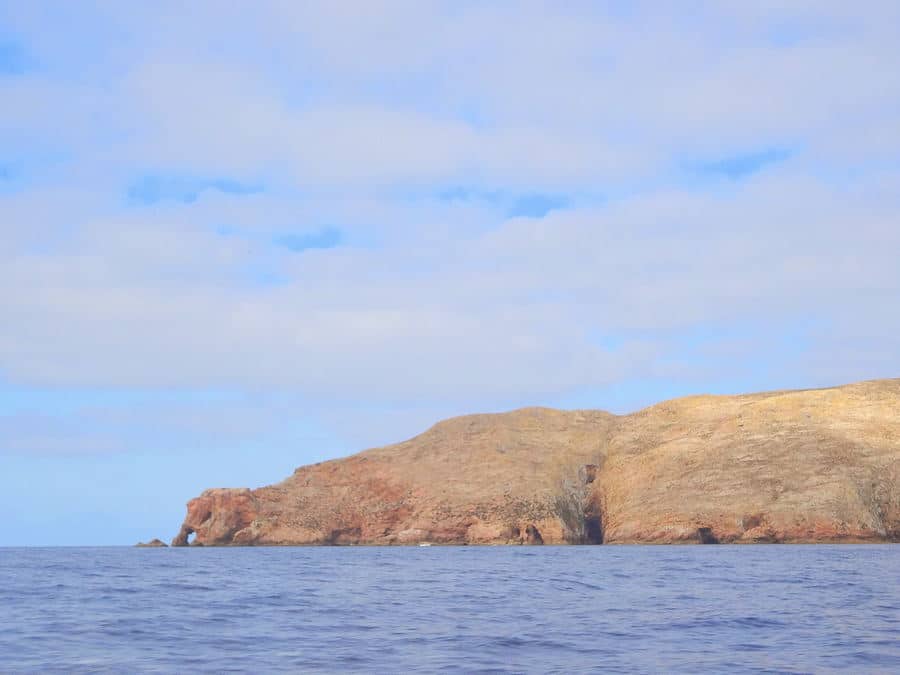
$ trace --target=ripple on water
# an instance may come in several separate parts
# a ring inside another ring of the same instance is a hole
[[[213,549],[162,552],[152,559],[135,549],[3,549],[0,559],[0,671],[87,672],[98,671],[308,671],[458,672],[725,671],[817,671],[888,672],[900,669],[900,546],[834,547],[601,547],[375,549],[343,548]]]

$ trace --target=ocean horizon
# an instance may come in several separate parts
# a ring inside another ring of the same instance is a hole
[[[900,2],[324,2],[39,2],[0,0],[0,632],[0,673],[228,673],[900,673],[900,235]]]

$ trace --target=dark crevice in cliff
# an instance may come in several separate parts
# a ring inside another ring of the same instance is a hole
[[[357,527],[346,527],[331,530],[331,531],[322,543],[329,545],[339,545],[358,544],[361,538],[361,528]]]
[[[715,535],[711,527],[701,527],[697,529],[697,534],[700,544],[720,544],[719,539]]]
[[[526,543],[531,544],[540,545],[544,544],[543,538],[537,527],[533,524],[529,524],[526,528]]]
[[[603,512],[600,495],[596,481],[604,463],[605,457],[601,456],[595,464],[585,465],[580,473],[587,490],[584,502],[584,514],[583,537],[582,543],[596,545],[603,544],[604,538]]]
[[[595,482],[603,463],[602,458],[595,464],[580,465],[575,471],[570,470],[563,472],[554,501],[555,511],[563,525],[566,541],[571,544],[592,545],[602,544],[604,535],[602,511],[600,500]]]
[[[601,515],[597,514],[598,515],[587,515],[585,519],[585,544],[593,544],[598,545],[603,543],[603,528]]]

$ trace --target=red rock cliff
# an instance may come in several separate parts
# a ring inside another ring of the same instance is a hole
[[[900,382],[899,378],[818,390],[774,392],[741,396],[695,396],[663,403],[621,418],[604,412],[525,409],[503,414],[466,416],[445,421],[409,441],[298,469],[286,481],[260,489],[211,489],[189,502],[187,517],[172,545],[185,545],[192,533],[202,545],[493,543],[855,542],[900,540]]]

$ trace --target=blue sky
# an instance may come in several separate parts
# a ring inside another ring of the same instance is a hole
[[[594,3],[371,2],[348,9],[340,3],[78,3],[0,2],[0,510],[0,544],[124,544],[177,532],[187,500],[209,486],[257,486],[282,479],[299,465],[410,437],[444,416],[533,405],[603,408],[623,413],[680,394],[820,386],[900,374],[900,7],[894,2],[797,2]]]

